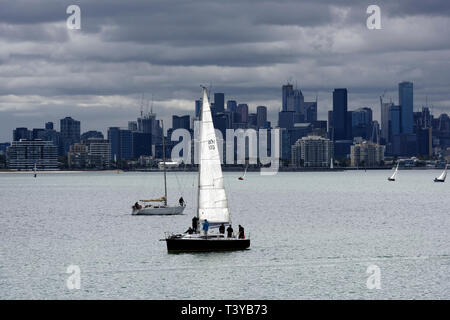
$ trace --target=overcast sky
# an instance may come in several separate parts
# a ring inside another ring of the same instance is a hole
[[[317,94],[319,118],[324,119],[332,104],[332,89],[339,87],[349,88],[349,110],[364,106],[374,107],[375,118],[379,118],[379,96],[386,90],[385,100],[398,101],[397,83],[405,80],[414,82],[414,107],[417,111],[424,105],[427,96],[435,115],[450,111],[450,0],[369,1],[336,1],[192,0],[180,1],[158,0],[69,0],[0,0],[0,142],[11,141],[14,127],[43,127],[45,121],[54,121],[59,130],[59,119],[69,116],[81,121],[82,132],[98,128],[105,133],[108,126],[127,126],[127,120],[135,120],[139,112],[141,96],[153,100],[154,111],[171,126],[170,114],[193,114],[195,100],[201,96],[200,84],[212,85],[212,92],[225,92],[226,98],[249,104],[252,113],[258,104],[268,106],[270,120],[276,125],[276,114],[281,106],[281,85],[289,80],[302,90],[306,100],[314,100]],[[367,7],[375,3],[381,7],[381,30],[370,30],[366,27]],[[81,30],[68,30],[66,8],[73,3],[81,7]]]

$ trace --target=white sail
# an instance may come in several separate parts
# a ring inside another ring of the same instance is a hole
[[[394,172],[390,178],[391,179],[395,179],[398,172],[398,168],[399,164],[398,163]]]
[[[447,173],[447,166],[446,166],[444,171],[442,173],[437,179],[440,180],[445,181]]]
[[[206,88],[203,88],[202,108],[200,125],[199,162],[198,216],[201,222],[206,219],[212,224],[230,223],[230,217],[224,185],[219,152],[208,99],[206,92]]]
[[[334,167],[333,158],[331,158],[330,165],[330,169],[333,169]]]

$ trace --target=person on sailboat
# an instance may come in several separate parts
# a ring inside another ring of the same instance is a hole
[[[206,237],[208,232],[209,227],[209,223],[206,218],[203,224],[203,230],[205,234]]]
[[[180,206],[184,206],[185,203],[183,197],[180,197],[179,202]]]
[[[240,224],[239,227],[239,234],[238,238],[241,239],[245,239],[244,229]]]
[[[194,216],[192,220],[192,228],[195,233],[197,233],[198,223],[198,219],[199,221],[198,217]]]
[[[184,233],[193,234],[194,232],[194,231],[190,226],[187,231]]]
[[[227,229],[227,237],[229,238],[233,237],[233,231],[234,231],[231,225],[229,225],[229,227]]]
[[[222,223],[219,228],[219,232],[220,234],[224,234],[225,232],[225,227],[223,223]]]

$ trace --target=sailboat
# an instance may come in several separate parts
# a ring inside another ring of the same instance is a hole
[[[241,176],[237,179],[240,180],[244,180],[244,178],[245,178],[248,167],[248,163],[247,166],[246,165],[245,170],[243,176]]]
[[[34,163],[34,170],[33,168],[34,174],[34,178],[38,177],[37,176],[37,172],[36,161]]]
[[[446,177],[447,173],[448,164],[447,164],[444,170],[440,176],[434,179],[434,182],[445,182]]]
[[[199,158],[199,165],[197,223],[197,231],[199,226],[207,220],[211,229],[215,229],[221,225],[231,225],[231,220],[224,183],[219,152],[208,99],[206,88],[203,86],[203,94],[200,125]],[[228,237],[224,234],[216,233],[212,230],[211,231],[179,234],[167,233],[165,239],[168,252],[216,251],[237,250],[242,250],[250,247],[250,239],[244,237]]]
[[[168,206],[167,201],[167,182],[166,173],[167,169],[165,155],[165,144],[164,131],[164,127],[162,124],[163,136],[163,160],[164,182],[164,196],[156,199],[144,200],[140,200],[132,206],[132,215],[178,215],[182,214],[184,210],[186,205],[184,201],[181,197],[178,206]]]
[[[398,171],[399,164],[398,162],[395,170],[391,177],[388,178],[388,181],[395,181]]]
[[[330,169],[332,169],[333,171],[334,167],[334,161],[332,156],[331,158],[330,165]]]

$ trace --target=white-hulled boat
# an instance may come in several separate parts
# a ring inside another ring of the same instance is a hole
[[[446,177],[447,173],[448,163],[445,167],[444,171],[442,172],[440,176],[434,179],[434,182],[445,182]]]
[[[197,229],[207,220],[211,229],[216,229],[222,225],[231,227],[231,221],[227,199],[224,184],[218,147],[208,99],[205,86],[203,87],[202,110],[201,110],[199,151],[199,179],[198,188]],[[250,248],[250,239],[245,237],[243,230],[237,238],[233,236],[230,228],[230,236],[218,232],[210,231],[203,233],[195,232],[180,234],[166,233],[165,239],[168,252],[216,251],[235,250],[240,250]]]
[[[396,179],[397,174],[398,172],[399,162],[398,162],[394,172],[392,175],[393,176],[388,177],[388,181],[395,181]]]
[[[184,201],[181,197],[178,205],[172,206],[168,206],[167,201],[167,182],[166,175],[167,167],[166,169],[165,150],[164,127],[162,124],[163,136],[163,160],[164,182],[164,196],[156,199],[146,200],[140,200],[132,206],[132,215],[178,215],[182,214],[184,210],[186,205]]]

